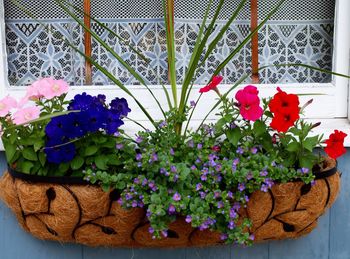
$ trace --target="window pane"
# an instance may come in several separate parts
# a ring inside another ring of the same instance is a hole
[[[259,58],[260,66],[268,64],[303,63],[327,69],[332,69],[332,54],[334,19],[335,0],[289,0],[259,33]],[[126,46],[93,23],[91,28],[143,76],[149,84],[167,83],[166,47],[162,5],[162,0],[91,0],[92,15],[101,20],[118,34],[138,48],[151,60],[151,68]],[[52,35],[27,15],[22,12],[9,0],[5,0],[6,35],[8,55],[9,80],[11,85],[30,84],[35,78],[52,75],[60,78],[64,78],[72,84],[80,85],[84,84],[84,60],[59,38]],[[178,81],[182,81],[198,32],[201,19],[208,1],[200,0],[175,0],[175,26]],[[82,51],[84,48],[84,31],[51,0],[22,0],[21,3],[49,26],[50,30],[58,31],[77,45]],[[211,76],[216,66],[248,35],[250,28],[250,7],[248,2],[240,15],[224,36],[220,43],[199,72],[196,83],[204,84]],[[298,67],[278,67],[260,72],[260,82],[265,83],[298,83],[330,82],[331,76]],[[226,83],[232,83],[251,70],[251,47],[248,43],[222,71]],[[138,84],[127,71],[104,49],[94,41],[93,46],[93,58],[114,73],[124,84]],[[240,1],[236,0],[226,0],[217,24],[211,38],[212,39],[224,24]],[[263,19],[278,1],[274,0],[259,0],[259,19]],[[111,84],[102,73],[93,70],[93,84]],[[82,7],[82,0],[70,0],[76,5]],[[219,1],[214,1],[214,8]]]

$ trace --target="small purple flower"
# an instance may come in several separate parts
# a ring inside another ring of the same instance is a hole
[[[247,195],[244,195],[244,198],[246,202],[249,202],[250,199],[249,198]]]
[[[230,221],[228,225],[228,227],[230,230],[234,229],[236,225],[235,225],[234,221]]]
[[[268,175],[268,173],[266,169],[260,172],[260,176],[264,177]]]
[[[196,105],[196,103],[193,99],[191,102],[190,100],[190,105],[191,107],[195,107]]]
[[[152,214],[150,210],[147,210],[146,215],[147,218],[150,218]]]
[[[176,201],[180,201],[181,200],[181,196],[177,191],[173,196],[173,200]]]
[[[119,137],[120,136],[120,132],[118,131],[117,131],[112,135],[115,137]]]
[[[255,235],[253,234],[252,233],[249,237],[250,240],[255,240]]]
[[[245,185],[243,183],[239,183],[238,186],[238,190],[241,192],[245,190]]]
[[[172,148],[170,148],[170,155],[173,156],[175,155],[174,149]]]
[[[142,186],[146,186],[148,184],[148,180],[145,178],[144,180],[143,178],[142,185]]]
[[[139,202],[138,205],[139,208],[143,208],[144,207],[144,203],[143,202]]]
[[[165,236],[165,239],[168,235],[168,231],[166,230],[162,230],[161,232],[164,238]]]
[[[200,144],[197,144],[197,149],[199,149],[199,150],[203,148],[203,144],[202,143],[198,143]]]
[[[185,220],[187,223],[191,223],[192,219],[193,218],[189,215],[187,215],[185,219]]]
[[[233,122],[231,123],[230,124],[230,129],[233,129],[237,127],[237,125]]]
[[[238,214],[237,213],[235,209],[233,208],[230,209],[230,215],[229,213],[230,217],[231,218],[236,218]]]
[[[216,199],[220,197],[221,196],[219,191],[215,191],[214,194],[214,198],[216,198]]]
[[[201,183],[197,183],[199,184],[196,184],[196,189],[197,191],[201,189],[202,189],[203,185]]]
[[[242,147],[238,147],[236,151],[236,153],[241,154],[245,153],[244,152],[244,149]]]
[[[241,206],[239,202],[235,202],[232,208],[233,209],[236,211],[240,211],[238,210],[242,207]]]
[[[265,184],[270,188],[274,185],[274,183],[272,179],[271,178],[268,178],[264,179]]]
[[[160,168],[160,174],[166,174],[166,172],[167,172],[165,168]]]
[[[137,164],[137,168],[138,166],[139,168],[142,167],[142,162],[138,162]]]
[[[158,157],[157,153],[153,153],[151,156],[151,162],[153,162],[158,161]]]
[[[200,158],[197,158],[195,162],[196,164],[200,164],[202,162]]]
[[[139,144],[143,142],[143,138],[141,136],[137,136],[136,140],[135,141]]]
[[[118,204],[122,206],[124,202],[123,202],[122,198],[119,198],[117,202],[118,202]]]
[[[232,199],[233,197],[233,193],[230,191],[228,191],[227,196]]]
[[[117,143],[119,144],[116,144],[116,149],[120,150],[125,146],[121,143]]]
[[[240,160],[239,158],[235,158],[233,161],[233,165],[237,166],[239,164]]]
[[[139,184],[140,183],[140,179],[139,178],[135,178],[134,181],[135,184]]]
[[[221,201],[219,201],[217,205],[218,210],[219,209],[224,207],[224,203]]]
[[[149,227],[148,231],[151,235],[152,234],[154,233],[154,229],[151,227]]]
[[[173,178],[173,181],[176,182],[177,182],[178,178],[179,180],[179,175],[177,174],[175,174]]]
[[[176,166],[172,165],[170,168],[170,170],[172,173],[176,173],[177,171],[177,170]]]
[[[248,171],[247,177],[246,175],[247,180],[251,180],[253,177],[253,175],[251,171],[249,173]]]
[[[132,203],[132,207],[134,208],[138,206],[138,202],[134,200]]]
[[[315,186],[316,185],[316,181],[314,180],[311,181],[311,186]]]
[[[250,150],[252,154],[256,154],[258,151],[259,150],[255,147],[252,147]]]
[[[197,169],[195,165],[192,165],[191,168],[192,172],[193,171]]]
[[[170,204],[169,209],[168,207],[168,211],[171,215],[172,214],[176,212],[176,209],[174,205]]]
[[[267,191],[268,193],[268,186],[266,184],[262,184],[261,188],[260,189],[261,191],[266,193]]]
[[[157,188],[154,182],[152,181],[153,182],[149,182],[148,187],[149,185],[149,189],[150,187],[152,191],[156,191],[157,189]]]
[[[165,121],[161,121],[159,125],[160,128],[163,128],[167,126],[167,122]]]
[[[223,233],[223,234],[220,235],[220,239],[223,241],[227,240],[228,239],[228,235]]]
[[[141,153],[137,153],[136,156],[136,161],[141,161],[142,157],[142,154]]]
[[[206,193],[201,191],[200,194],[201,199],[205,199],[206,195]]]
[[[204,174],[201,175],[201,180],[204,181],[208,180],[207,179],[207,176]]]
[[[304,168],[304,167],[300,169],[302,174],[307,174],[309,172],[309,168]]]
[[[126,201],[127,200],[131,200],[133,197],[133,195],[129,193],[126,193],[125,196]]]
[[[194,142],[195,141],[192,140],[188,141],[187,145],[191,148],[195,147],[194,146]]]

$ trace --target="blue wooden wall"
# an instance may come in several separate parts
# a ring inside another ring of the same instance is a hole
[[[0,206],[0,259],[62,259],[82,258],[87,259],[97,258],[102,259],[106,258],[121,259],[180,259],[184,258],[191,259],[207,259],[211,258],[220,259],[265,259],[269,258],[274,259],[350,259],[350,149],[347,154],[339,160],[339,168],[343,174],[342,179],[342,188],[340,196],[331,210],[320,219],[318,228],[306,237],[296,240],[280,241],[257,245],[247,248],[232,246],[195,249],[169,249],[165,250],[155,249],[118,249],[92,248],[75,245],[65,245],[58,243],[38,240],[26,233],[20,228],[10,210],[1,203]],[[0,174],[5,170],[6,166],[3,153],[0,153]]]

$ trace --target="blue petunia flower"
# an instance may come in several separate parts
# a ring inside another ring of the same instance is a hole
[[[131,113],[131,109],[128,106],[127,100],[124,98],[116,98],[111,101],[110,106],[111,110],[116,113],[123,116],[127,116],[130,111]]]

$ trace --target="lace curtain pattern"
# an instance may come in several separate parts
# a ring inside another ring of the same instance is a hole
[[[334,19],[335,0],[289,0],[259,32],[259,60],[260,66],[271,64],[301,63],[328,69],[332,69],[332,54]],[[163,19],[162,0],[91,0],[91,13],[119,35],[143,52],[151,61],[149,66],[126,46],[96,24],[92,22],[92,29],[111,46],[117,53],[140,73],[149,84],[167,83],[166,38]],[[51,76],[66,79],[72,85],[83,85],[85,63],[83,58],[59,38],[55,37],[17,7],[9,0],[2,1],[5,12],[8,65],[8,77],[11,85],[24,85],[29,84],[38,77]],[[175,28],[178,81],[182,82],[198,33],[200,24],[208,1],[202,0],[175,0]],[[57,31],[67,39],[73,42],[82,50],[84,49],[84,31],[51,0],[22,0],[21,3],[52,30]],[[226,33],[218,46],[201,69],[195,83],[205,84],[211,76],[216,66],[250,33],[250,15],[249,0],[247,5]],[[323,83],[332,80],[329,75],[299,67],[286,67],[270,68],[260,72],[260,83]],[[248,43],[222,71],[224,83],[231,84],[251,70],[251,50]],[[93,40],[92,57],[120,79],[125,84],[137,84],[136,80],[102,47]],[[241,0],[226,0],[214,32],[211,36],[212,40]],[[264,19],[278,0],[259,0],[259,19]],[[93,83],[98,86],[112,83],[102,73],[93,69]],[[83,7],[83,0],[70,0],[75,6]],[[214,7],[219,3],[215,0]]]

